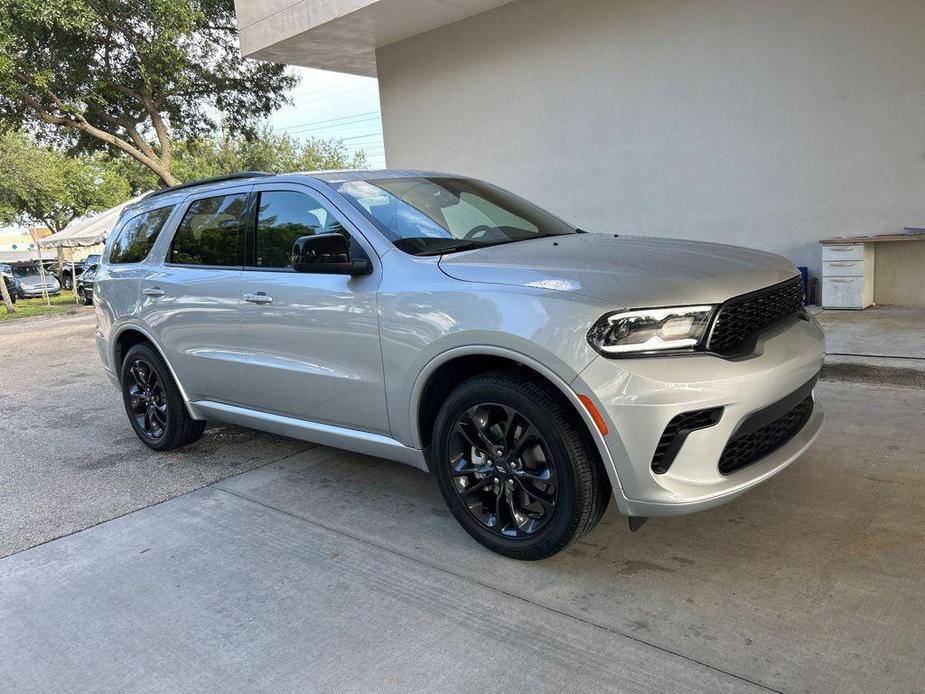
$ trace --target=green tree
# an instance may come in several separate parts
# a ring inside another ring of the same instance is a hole
[[[342,141],[335,139],[328,140],[315,138],[304,141],[297,140],[288,135],[275,133],[267,127],[262,127],[256,133],[246,136],[225,133],[221,136],[190,139],[174,143],[172,149],[174,154],[173,171],[178,180],[189,181],[243,171],[264,171],[281,173],[367,167],[367,159],[363,152],[350,153]],[[131,160],[121,158],[111,162],[111,166],[130,181],[134,193],[138,194],[156,187],[157,179],[152,173]]]
[[[68,156],[58,150],[38,145],[29,137],[20,131],[0,132],[0,224],[43,225],[57,233],[73,220],[91,213],[106,210],[126,200],[132,194],[128,181],[110,168],[102,156],[96,155]]]
[[[230,133],[253,133],[255,123],[285,102],[287,93],[297,82],[282,66],[243,59],[239,53],[233,0],[0,0],[0,118],[19,126],[25,125],[41,136],[87,150],[120,150],[149,169],[166,185],[175,184],[173,141],[202,138],[220,125]]]

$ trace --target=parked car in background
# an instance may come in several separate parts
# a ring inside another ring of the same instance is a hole
[[[433,472],[450,512],[474,539],[495,551],[519,559],[540,559],[561,551],[598,524],[611,497],[635,530],[647,516],[686,514],[720,505],[772,477],[803,454],[819,434],[824,417],[813,396],[824,357],[823,331],[804,308],[800,274],[790,261],[773,254],[718,244],[583,232],[522,198],[481,180],[442,174],[398,170],[280,175],[239,175],[157,191],[123,211],[94,282],[98,347],[105,369],[120,387],[129,423],[144,445],[167,451],[196,441],[210,418],[396,460]]]
[[[77,278],[77,293],[81,301],[84,305],[88,305],[92,304],[93,294],[93,286],[99,265],[95,263],[86,268]]]
[[[58,266],[57,260],[48,263],[46,267],[46,272],[61,278],[61,285],[64,289],[69,290],[73,288],[74,284],[72,276],[72,264],[66,261],[61,269]],[[73,269],[77,278],[89,267],[98,264],[100,260],[100,254],[90,254],[85,259],[73,262]]]
[[[16,289],[16,282],[10,266],[6,264],[0,264],[0,274],[5,284],[12,303],[16,302],[18,297]]]
[[[16,291],[19,298],[23,299],[43,296],[46,291],[48,295],[56,295],[60,293],[61,287],[57,279],[42,268],[40,269],[38,264],[12,265],[12,272],[16,285]]]
[[[59,279],[59,284],[66,290],[71,290],[74,285],[72,274],[72,264],[68,262],[63,263],[65,264],[60,269],[56,260],[46,266],[46,272],[54,276]],[[75,261],[73,268],[74,273],[78,276],[84,269],[84,261]]]

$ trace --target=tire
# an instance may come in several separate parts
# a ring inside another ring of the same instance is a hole
[[[521,560],[537,560],[549,557],[568,547],[598,523],[610,499],[610,487],[596,450],[580,419],[562,400],[561,395],[549,384],[507,371],[484,374],[468,379],[449,394],[437,415],[433,431],[431,461],[441,493],[454,517],[475,540],[498,554]],[[481,451],[495,445],[492,459]]]
[[[72,289],[73,285],[72,279],[71,279],[70,275],[65,275],[64,277],[63,286],[64,290],[68,290]]]
[[[191,444],[201,437],[207,422],[192,419],[187,412],[183,399],[168,367],[158,352],[148,343],[141,343],[132,347],[126,355],[121,368],[121,384],[125,409],[132,427],[139,439],[150,448],[157,451],[169,451]]]
[[[81,289],[78,293],[82,304],[85,305],[92,305],[92,298],[88,296],[85,290]]]

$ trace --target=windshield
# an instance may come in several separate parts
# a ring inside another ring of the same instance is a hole
[[[13,274],[18,277],[39,276],[40,274],[39,268],[36,266],[18,266],[13,268]]]
[[[576,233],[575,229],[558,218],[521,198],[490,184],[472,179],[426,177],[404,177],[400,178],[342,182],[334,187],[366,216],[401,250],[416,255],[433,255],[543,237]]]

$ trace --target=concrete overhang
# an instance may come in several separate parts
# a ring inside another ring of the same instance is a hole
[[[235,0],[242,54],[246,57],[368,76],[376,76],[375,49],[505,4],[513,0]]]

